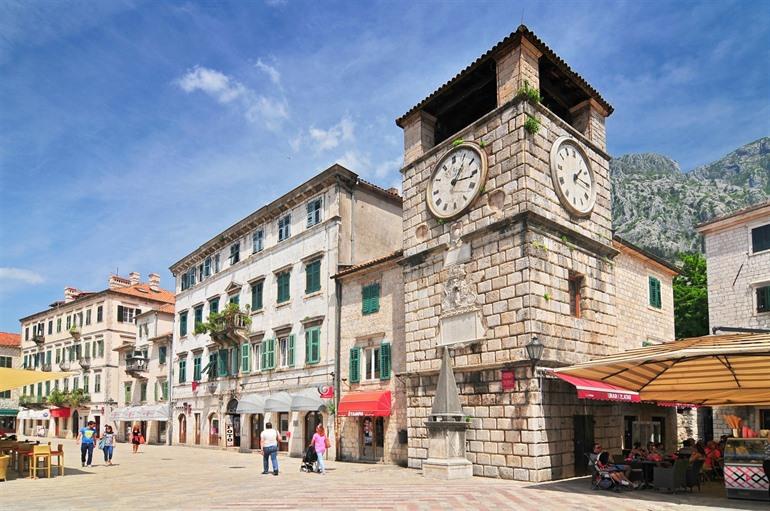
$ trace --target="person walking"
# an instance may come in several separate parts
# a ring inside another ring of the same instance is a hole
[[[318,468],[318,472],[323,475],[325,475],[325,467],[323,459],[326,450],[330,447],[330,443],[325,434],[325,430],[322,424],[317,424],[316,431],[311,440],[310,446],[313,446],[316,453]]]
[[[114,446],[115,435],[113,430],[110,425],[105,425],[104,433],[100,442],[100,447],[102,448],[104,455],[104,460],[108,466],[112,466],[112,461]]]
[[[131,435],[132,451],[135,455],[137,453],[140,445],[143,441],[143,437],[140,429],[138,425],[134,425],[132,431]]]
[[[262,474],[264,475],[269,473],[269,467],[268,460],[271,460],[273,471],[273,475],[277,476],[279,474],[279,470],[277,458],[278,446],[278,432],[272,427],[272,423],[269,422],[265,424],[266,429],[261,432],[260,436],[263,455],[263,470]]]
[[[92,463],[93,452],[95,445],[95,441],[98,435],[96,430],[94,421],[89,421],[85,427],[80,428],[77,440],[79,441],[81,450],[81,461],[82,467],[91,467]]]

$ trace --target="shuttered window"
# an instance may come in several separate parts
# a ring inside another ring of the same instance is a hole
[[[290,235],[291,215],[286,215],[278,220],[278,242],[282,241],[286,239],[291,236]]]
[[[768,224],[763,226],[752,229],[751,233],[752,237],[752,253],[756,253],[762,251],[770,249],[770,224]]]
[[[251,371],[250,355],[251,351],[251,345],[247,343],[242,345],[241,346],[241,371],[245,373]]]
[[[197,381],[196,382],[201,380],[201,356],[202,355],[198,354],[194,356],[194,370],[193,381]]]
[[[391,373],[391,346],[389,342],[382,341],[380,345],[380,349],[379,353],[380,357],[380,379],[385,380],[390,379]]]
[[[251,311],[260,310],[263,308],[263,291],[264,281],[259,281],[251,285]]]
[[[278,273],[277,278],[277,302],[280,303],[287,302],[290,298],[290,272],[288,271]]]
[[[228,354],[226,349],[220,349],[217,353],[217,376],[223,377],[228,375]]]
[[[288,367],[294,367],[295,363],[295,335],[291,333],[288,337],[287,361]]]
[[[218,313],[219,311],[219,306],[220,298],[216,297],[209,300],[210,315],[212,313]]]
[[[201,305],[194,308],[194,326],[197,327],[203,323],[203,305]]]
[[[179,362],[179,378],[178,383],[182,384],[186,382],[186,359],[180,359]]]
[[[187,318],[188,314],[185,310],[185,312],[181,312],[179,315],[180,325],[180,337],[183,337],[187,335],[188,327],[187,322]]]
[[[305,345],[306,355],[306,364],[315,364],[320,362],[320,327],[314,327],[306,330],[305,335],[306,347]]]
[[[262,342],[262,349],[261,364],[263,370],[269,370],[275,368],[275,339],[268,339]]]
[[[770,312],[770,286],[761,287],[756,289],[757,297],[757,313]]]
[[[649,279],[649,304],[653,307],[661,309],[662,306],[661,297],[661,291],[660,282],[657,278],[650,276]]]
[[[379,311],[380,283],[373,283],[362,287],[362,314],[366,315],[377,312]]]
[[[308,263],[305,268],[306,278],[306,288],[305,293],[308,294],[321,290],[321,280],[320,275],[321,263],[320,259],[315,261]]]
[[[350,357],[349,380],[352,383],[358,383],[360,380],[360,358],[361,348],[352,348],[350,351]]]

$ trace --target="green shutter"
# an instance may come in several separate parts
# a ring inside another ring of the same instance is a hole
[[[278,275],[277,282],[277,302],[282,303],[290,299],[290,272],[283,272]]]
[[[250,371],[250,344],[246,343],[241,346],[241,359],[242,357],[241,366],[242,372],[246,373]]]
[[[261,357],[260,366],[261,370],[265,370],[268,369],[267,350],[267,340],[263,340],[260,350],[260,359]]]
[[[320,362],[320,328],[316,327],[307,330],[305,335],[306,339],[306,364],[312,364]]]
[[[200,381],[201,379],[201,363],[202,363],[200,355],[196,355],[194,358],[194,371],[193,380],[196,381]]]
[[[661,308],[661,295],[660,282],[657,278],[650,276],[649,279],[649,304],[656,308]]]
[[[391,347],[390,343],[383,341],[380,345],[380,379],[385,380],[390,379],[391,375]]]
[[[157,381],[154,386],[154,400],[157,402],[159,398],[159,394],[158,389],[159,384]]]
[[[312,293],[320,290],[320,261],[318,260],[310,263],[306,265],[306,294]]]
[[[263,305],[262,300],[263,282],[261,281],[252,285],[251,290],[252,297],[251,310],[258,310],[262,309]]]
[[[373,313],[379,311],[379,305],[380,283],[374,283],[363,287],[362,290],[362,312],[364,315]]]
[[[222,349],[217,352],[218,359],[217,362],[217,375],[221,377],[228,375],[227,361],[227,350]]]
[[[290,334],[288,338],[288,367],[294,367],[295,363],[295,334]]]
[[[350,351],[350,368],[349,381],[352,383],[358,383],[360,380],[360,348],[352,348]]]

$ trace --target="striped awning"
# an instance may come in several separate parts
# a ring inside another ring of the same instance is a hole
[[[588,362],[554,370],[555,372],[603,382],[639,393],[642,401],[675,401],[709,406],[763,404],[770,404],[770,334],[730,334],[685,339],[628,351]]]

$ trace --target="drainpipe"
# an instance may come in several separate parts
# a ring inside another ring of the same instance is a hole
[[[336,302],[335,319],[335,360],[334,391],[335,413],[335,459],[340,461],[341,455],[341,448],[340,443],[341,437],[340,424],[338,412],[341,392],[341,366],[340,362],[341,348],[341,318],[342,296],[342,284],[340,279],[335,279],[335,298]]]
[[[174,412],[173,399],[173,375],[175,348],[174,344],[175,328],[172,332],[167,364],[168,368],[167,378],[169,415],[168,421],[166,445],[172,445],[174,426],[173,416]]]

